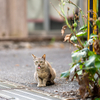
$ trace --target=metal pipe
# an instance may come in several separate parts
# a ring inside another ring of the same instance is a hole
[[[49,13],[49,0],[44,0],[44,25],[43,23],[44,27],[44,29],[47,33],[49,30],[50,26]]]

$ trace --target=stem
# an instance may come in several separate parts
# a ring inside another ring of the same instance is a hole
[[[70,29],[72,32],[72,34],[73,32],[75,36],[76,36],[79,43],[82,48],[84,48],[84,47],[81,41],[76,35],[75,31],[71,28],[70,24],[69,24],[65,14],[64,11],[60,5],[60,7],[61,11],[64,16],[66,24]]]
[[[97,72],[96,72],[99,77],[100,79],[100,74]]]
[[[84,16],[86,15],[82,13],[85,13],[83,12],[82,12],[81,8],[74,3],[72,1],[68,0],[69,1],[65,3],[69,3],[75,6],[80,10],[81,16],[85,15]],[[85,26],[85,23],[83,17],[82,18],[84,24]]]
[[[77,38],[78,41],[82,48],[84,48],[84,47],[81,41],[77,36],[74,30],[72,28],[72,31]]]
[[[85,22],[83,18],[83,14],[81,10],[80,12],[82,17],[82,19],[85,26]]]
[[[62,17],[62,15],[54,6],[51,2],[50,2],[53,7],[57,12],[60,16],[62,18],[63,18],[64,21],[65,19],[63,15]]]
[[[70,24],[69,24],[65,14],[63,9],[62,9],[60,5],[61,12],[63,13],[65,20],[67,26],[71,29],[71,28]]]

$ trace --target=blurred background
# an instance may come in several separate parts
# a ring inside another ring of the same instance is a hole
[[[60,31],[63,25],[65,25],[64,21],[62,19],[54,8],[55,7],[58,11],[60,11],[60,7],[59,6],[60,0],[0,0],[0,40],[16,40],[14,39],[26,41],[38,40],[38,38],[42,40],[43,37],[48,38],[46,39],[55,37],[58,38],[62,38],[61,35]],[[77,11],[76,7],[70,4],[66,4],[65,9],[64,7],[66,14],[67,18],[73,18],[73,11],[77,12]],[[72,0],[75,4],[79,5],[81,8],[85,13],[86,15],[87,9],[87,0]],[[68,6],[70,8],[69,13],[70,14],[67,14],[67,10]],[[68,33],[70,32],[68,28],[66,31],[66,33]],[[80,20],[81,24],[82,24],[81,18]],[[53,3],[54,7],[52,6]]]

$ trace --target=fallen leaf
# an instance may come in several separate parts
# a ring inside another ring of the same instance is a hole
[[[19,64],[17,64],[14,66],[19,66]]]
[[[26,66],[28,67],[30,65],[27,64]]]
[[[54,90],[54,92],[59,92],[56,90]]]
[[[65,47],[64,44],[60,44],[60,48],[64,48]]]

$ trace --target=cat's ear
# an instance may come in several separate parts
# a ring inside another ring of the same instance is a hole
[[[36,56],[32,54],[33,59],[37,58],[36,57]]]
[[[46,59],[46,55],[45,54],[41,57],[45,60]]]

